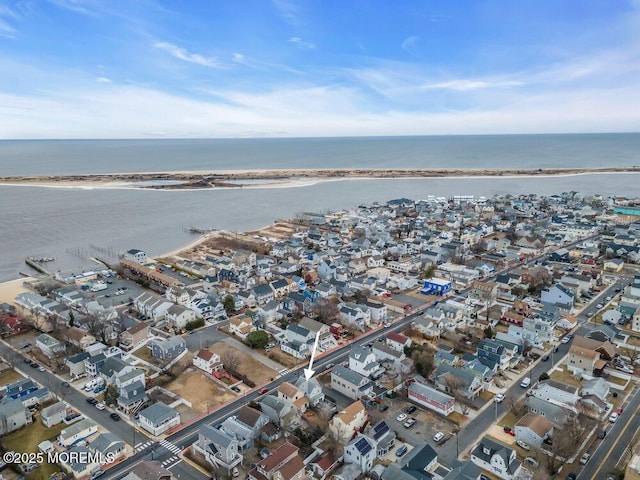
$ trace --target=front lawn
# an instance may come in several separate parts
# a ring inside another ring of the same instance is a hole
[[[23,379],[24,377],[14,370],[12,369],[8,369],[0,372],[0,386],[5,386]]]
[[[38,416],[33,419],[33,423],[7,435],[2,439],[2,443],[7,450],[24,453],[31,452],[35,453],[38,452],[38,444],[45,440],[50,440],[55,444],[55,439],[66,425],[62,423],[51,428],[44,427]],[[56,465],[45,463],[30,473],[29,479],[34,480],[48,480],[53,474],[61,469]]]

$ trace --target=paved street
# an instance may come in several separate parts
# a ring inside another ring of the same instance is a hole
[[[204,417],[199,421],[168,437],[157,444],[138,433],[134,434],[134,428],[124,421],[115,422],[109,418],[107,411],[100,412],[86,403],[86,396],[73,389],[63,392],[66,401],[92,419],[110,429],[117,435],[134,445],[137,453],[110,469],[103,478],[120,478],[132,470],[134,466],[144,460],[156,460],[171,470],[179,478],[198,480],[208,478],[177,457],[180,451],[195,442],[199,428],[204,424],[216,424],[236,412],[244,405],[257,398],[259,393],[254,391],[236,399],[231,403]],[[495,421],[496,417],[506,412],[508,407],[505,401],[497,406],[493,403],[484,408],[460,433],[436,448],[440,459],[449,463],[461,452],[476,442]],[[401,331],[420,314],[422,310],[397,321],[392,328],[382,328],[364,335],[354,342],[320,356],[314,364],[315,371],[322,371],[328,363],[338,363],[346,360],[351,348],[374,341],[392,331]],[[529,375],[535,381],[541,373],[560,361],[568,351],[569,344],[560,344],[558,351],[549,362],[538,361],[529,373],[522,373],[516,378],[512,378],[513,384],[508,390],[508,394],[522,396],[526,391],[519,386],[520,378]],[[201,341],[203,346],[222,340],[222,334],[213,327],[208,327],[194,334],[185,336],[190,350],[198,350]],[[41,384],[49,386],[55,393],[62,389],[60,379],[48,372],[40,372],[34,369],[26,373]],[[269,383],[266,387],[273,389],[285,381],[294,381],[299,372],[295,370],[289,372]],[[15,353],[4,343],[0,341],[0,354],[9,356],[20,369],[21,355]],[[529,262],[545,260],[546,254]],[[509,377],[514,377],[514,373],[509,373]],[[463,295],[468,289],[459,292]],[[635,398],[636,406],[640,399]],[[283,370],[279,364],[276,369]],[[619,421],[618,426],[624,423]]]
[[[615,424],[607,426],[607,436],[597,447],[588,463],[579,471],[578,480],[605,480],[608,474],[614,469],[617,462],[623,455],[627,447],[631,444],[631,440],[640,427],[640,416],[636,414],[640,404],[640,389],[636,387],[634,392],[624,410]]]

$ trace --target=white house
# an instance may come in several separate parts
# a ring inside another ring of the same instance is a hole
[[[58,444],[64,447],[69,447],[77,441],[89,437],[98,431],[98,425],[92,420],[88,419],[84,419],[69,426],[62,430],[58,438]]]
[[[148,259],[147,254],[143,251],[136,249],[130,249],[125,253],[124,258],[142,265],[148,264]]]
[[[64,344],[53,337],[45,333],[43,333],[36,338],[36,345],[47,357],[51,358],[60,353],[65,351],[65,347]]]
[[[554,427],[552,422],[540,414],[526,413],[515,425],[516,440],[520,440],[529,445],[539,448],[541,447],[544,439],[552,436]]]
[[[479,443],[475,446],[471,452],[471,461],[480,468],[490,472],[495,475],[504,480],[515,480],[520,473],[522,467],[521,463],[516,457],[516,451],[492,440],[488,437],[483,437]]]
[[[165,315],[169,325],[177,330],[181,330],[185,328],[186,324],[195,320],[195,312],[181,305],[173,305],[167,310]]]
[[[193,358],[193,362],[194,366],[202,370],[211,375],[215,372],[223,369],[223,365],[221,362],[220,356],[206,349],[200,349],[197,354]]]
[[[530,394],[545,401],[554,401],[555,403],[570,406],[575,406],[580,398],[579,393],[579,389],[573,386],[562,383],[553,379],[549,379],[538,383],[536,387],[530,390]]]
[[[344,464],[357,464],[362,472],[367,472],[371,471],[374,462],[377,457],[375,442],[370,438],[360,432],[344,449]]]
[[[372,350],[365,346],[359,347],[352,350],[349,356],[349,369],[363,376],[374,379],[380,377],[384,372],[384,368],[376,361],[376,357]]]

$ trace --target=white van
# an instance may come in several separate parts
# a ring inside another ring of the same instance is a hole
[[[529,377],[525,377],[520,384],[520,385],[522,388],[526,388],[530,386],[531,382],[531,378]]]

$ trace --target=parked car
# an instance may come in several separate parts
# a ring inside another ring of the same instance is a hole
[[[601,430],[603,431],[599,432],[598,437],[600,439],[604,439],[606,437],[607,431],[605,430]]]
[[[504,426],[503,429],[504,432],[510,435],[515,436],[515,432],[512,428],[508,426]]]
[[[409,418],[404,424],[403,426],[406,428],[410,428],[416,423],[416,419],[414,418]]]
[[[516,444],[523,449],[527,451],[531,450],[530,449],[530,446],[521,440],[516,440]]]
[[[572,472],[567,475],[566,480],[575,480],[577,479],[577,475],[576,474]]]
[[[30,363],[30,366],[33,368],[38,368],[41,366],[37,363],[35,362],[31,362],[33,363]]]
[[[529,377],[524,377],[520,384],[520,385],[522,388],[526,388],[530,386],[531,382],[531,378]]]
[[[380,405],[379,410],[380,412],[384,412],[384,411],[388,410],[389,406],[385,404],[381,404],[383,405]]]
[[[433,441],[437,443],[441,441],[444,437],[444,433],[442,432],[437,432],[433,437]]]
[[[45,368],[43,366],[39,366],[38,369],[40,372],[45,372]]]
[[[106,406],[102,403],[98,403],[94,405],[96,406],[95,407],[99,410],[105,410]]]
[[[31,345],[31,343],[26,343],[24,344],[19,348],[24,349],[29,348]]]
[[[505,396],[503,393],[499,393],[494,397],[494,401],[497,403],[501,403],[505,398]]]
[[[241,392],[240,388],[236,386],[232,386],[231,389],[233,391],[238,393]]]
[[[550,357],[548,354],[546,354],[542,356],[542,361],[548,361]]]
[[[623,407],[621,406],[619,407],[615,410],[615,412],[618,416],[622,414],[623,411]]]
[[[410,414],[416,411],[417,409],[417,407],[412,405],[405,409],[405,412],[408,414]]]
[[[115,421],[120,421],[120,416],[116,413],[114,412],[110,414],[110,417]]]
[[[97,470],[93,472],[90,477],[90,480],[94,480],[98,478],[104,474],[105,472],[105,470]]]
[[[98,402],[95,398],[91,397],[90,397],[86,399],[87,403],[91,404],[89,405],[94,405],[94,406],[98,404]]]
[[[529,354],[530,358],[533,358],[531,359],[536,360],[540,358],[540,354],[534,352]]]
[[[609,418],[609,422],[611,423],[615,423],[617,420],[619,415],[618,414],[614,412]]]
[[[30,364],[31,362],[31,360],[30,359],[25,357],[23,361],[25,362],[23,363]]]
[[[597,310],[598,309],[601,309],[605,306],[601,303],[600,303],[596,305]]]
[[[590,458],[590,454],[589,453],[585,453],[581,456],[580,461],[580,463],[583,464],[583,465],[587,463]]]
[[[70,386],[69,382],[63,381],[61,384],[61,386],[67,388],[65,387],[70,387]]]
[[[232,477],[238,477],[239,475],[239,471],[237,467],[234,467],[232,470]]]
[[[406,453],[408,449],[406,445],[401,445],[396,451],[396,455],[397,457],[401,457]]]
[[[269,388],[265,388],[267,387],[263,388],[258,392],[259,395],[263,395],[267,393],[268,391],[269,393]]]
[[[400,413],[396,418],[397,421],[399,422],[403,421],[407,418],[407,414],[403,413]]]

